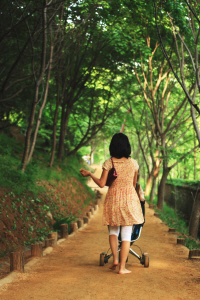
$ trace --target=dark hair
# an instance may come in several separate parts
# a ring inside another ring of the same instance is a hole
[[[121,133],[116,133],[112,138],[109,148],[110,153],[111,157],[120,158],[124,157],[128,158],[130,156],[131,152],[131,148],[128,137],[125,134]]]

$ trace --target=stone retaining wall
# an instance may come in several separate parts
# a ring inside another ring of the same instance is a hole
[[[166,203],[171,207],[177,210],[184,220],[188,223],[189,223],[189,221],[192,209],[194,198],[196,193],[196,189],[193,187],[179,186],[175,186],[171,184],[166,184],[165,189],[165,194],[164,198]]]

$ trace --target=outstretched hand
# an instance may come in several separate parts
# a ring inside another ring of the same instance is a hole
[[[90,176],[90,172],[86,170],[82,169],[80,169],[80,172],[84,178],[85,177]]]

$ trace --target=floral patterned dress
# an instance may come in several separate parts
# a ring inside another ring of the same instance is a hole
[[[103,225],[119,226],[120,225],[124,226],[128,225],[141,224],[145,221],[144,220],[140,202],[134,187],[133,186],[133,181],[135,173],[139,168],[138,163],[131,158],[130,158],[118,161],[113,159],[114,166],[116,170],[118,176],[117,177],[109,188],[105,199],[103,213]],[[107,159],[103,164],[102,168],[109,171],[112,167],[111,159]]]

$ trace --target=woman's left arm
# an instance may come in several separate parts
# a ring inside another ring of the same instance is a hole
[[[138,171],[135,171],[134,180],[133,178],[133,183],[134,189],[136,187],[137,179],[137,177]]]
[[[82,169],[80,169],[80,174],[81,172],[82,176],[86,177],[90,176],[97,185],[101,188],[103,188],[105,185],[107,180],[108,174],[108,170],[104,169],[103,169],[100,179],[95,176],[90,172],[86,170]]]

